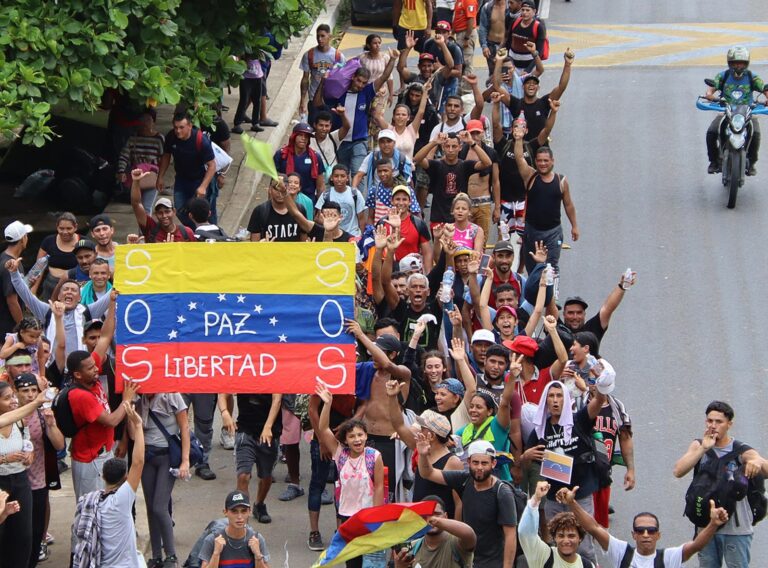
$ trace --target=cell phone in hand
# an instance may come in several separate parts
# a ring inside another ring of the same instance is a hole
[[[481,271],[485,270],[488,266],[490,261],[490,255],[488,254],[483,254],[481,260],[480,265],[480,269]]]

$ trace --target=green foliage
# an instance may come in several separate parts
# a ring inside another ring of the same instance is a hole
[[[41,147],[55,134],[48,125],[52,108],[60,104],[87,111],[96,111],[105,95],[115,91],[125,94],[138,105],[175,104],[183,100],[195,105],[195,118],[207,124],[214,117],[210,106],[219,101],[223,86],[237,84],[246,65],[232,56],[269,54],[268,39],[260,34],[264,28],[269,28],[281,44],[309,27],[324,4],[323,0],[3,0],[0,4],[0,136],[7,138],[21,133],[24,143]]]

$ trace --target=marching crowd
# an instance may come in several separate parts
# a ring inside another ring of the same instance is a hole
[[[633,421],[621,398],[621,369],[615,370],[600,347],[613,315],[637,279],[628,268],[592,314],[582,297],[559,298],[560,252],[565,246],[564,212],[573,242],[581,236],[576,203],[566,176],[555,171],[555,154],[549,143],[570,77],[574,53],[566,49],[559,80],[548,94],[539,91],[549,44],[533,0],[418,0],[396,3],[393,31],[398,47],[384,52],[379,34],[367,36],[364,54],[349,58],[332,46],[329,27],[317,27],[317,45],[302,56],[300,121],[273,159],[279,175],[249,218],[250,240],[258,243],[316,241],[355,243],[357,259],[356,313],[347,315],[346,330],[359,345],[354,395],[334,395],[319,381],[314,394],[144,394],[132,383],[115,393],[114,346],[116,293],[111,284],[116,246],[112,219],[103,214],[92,217],[82,238],[74,215],[62,213],[26,275],[20,261],[33,227],[16,220],[3,229],[7,246],[0,256],[0,330],[4,338],[0,354],[0,567],[34,566],[48,557],[49,491],[61,488],[60,475],[69,468],[77,506],[71,541],[73,566],[140,567],[132,511],[139,485],[144,493],[151,543],[150,568],[181,566],[174,540],[173,490],[176,479],[217,477],[209,465],[215,413],[221,413],[221,446],[234,450],[236,464],[222,519],[211,524],[185,566],[267,566],[270,492],[276,463],[284,459],[288,472],[281,502],[307,497],[309,549],[322,552],[330,539],[318,529],[322,505],[334,505],[339,524],[367,507],[399,502],[434,501],[429,533],[417,540],[346,561],[352,567],[438,568],[596,567],[596,545],[614,567],[677,567],[697,553],[703,568],[749,566],[753,524],[766,515],[761,476],[768,474],[768,463],[754,448],[731,437],[735,412],[726,402],[714,401],[705,410],[705,429],[674,466],[675,477],[693,473],[685,514],[697,529],[691,542],[661,549],[659,517],[645,510],[634,516],[630,543],[610,535],[611,487],[635,487]],[[121,154],[120,179],[127,185],[139,230],[127,242],[157,243],[231,239],[215,222],[217,155],[227,138],[204,135],[183,112],[174,116],[173,129],[165,138],[156,132],[149,111]],[[274,125],[262,111],[266,73],[258,60],[249,60],[232,131]],[[299,476],[301,437],[310,430],[311,477],[305,492]],[[490,77],[483,85],[471,66],[477,53],[486,59]],[[173,199],[160,195],[171,160],[175,167]],[[417,69],[408,69],[409,53],[418,52]],[[251,514],[265,534],[248,525]]]

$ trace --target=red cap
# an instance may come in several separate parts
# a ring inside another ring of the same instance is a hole
[[[527,336],[518,335],[513,340],[509,346],[510,350],[516,353],[533,358],[539,347],[537,342],[533,339]]]
[[[435,60],[434,56],[430,53],[424,52],[426,53],[421,53],[419,57],[419,61],[427,60],[429,61],[433,61]]]
[[[482,121],[477,119],[472,119],[467,122],[466,126],[466,130],[471,133],[474,132],[484,132],[484,127]]]
[[[443,20],[437,22],[435,29],[439,31],[451,31],[452,29],[450,22]]]
[[[505,312],[510,314],[513,315],[517,320],[517,314],[516,310],[512,307],[507,305],[505,305],[498,308],[497,307],[496,313],[494,318],[494,322],[498,319],[499,315],[500,315]]]

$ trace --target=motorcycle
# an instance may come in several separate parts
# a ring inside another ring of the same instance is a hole
[[[745,96],[745,100],[732,104],[722,97],[716,101],[711,101],[702,96],[698,97],[696,107],[701,110],[724,113],[719,129],[719,137],[720,161],[722,169],[722,183],[729,191],[727,207],[731,209],[735,207],[738,190],[745,182],[746,156],[752,136],[752,125],[750,120],[753,115],[768,115],[768,107],[752,100],[751,93],[743,94],[739,91],[735,91],[732,95],[736,99]],[[707,86],[714,87],[714,82],[710,79],[704,79]]]

